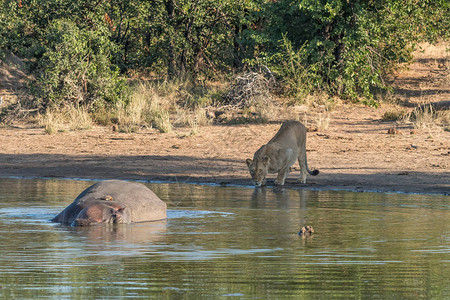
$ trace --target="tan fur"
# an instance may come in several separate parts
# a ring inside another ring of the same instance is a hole
[[[260,186],[265,184],[267,174],[272,173],[279,173],[275,181],[275,185],[284,185],[285,181],[289,174],[291,166],[298,160],[301,172],[299,180],[302,183],[306,183],[306,172],[314,176],[318,174],[318,170],[312,171],[307,167],[306,150],[306,129],[304,125],[296,121],[285,121],[274,137],[265,145],[255,152],[253,160],[248,158],[246,162],[254,184]]]

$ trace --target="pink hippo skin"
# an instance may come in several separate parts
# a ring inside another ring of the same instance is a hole
[[[142,184],[117,180],[108,180],[94,184],[82,192],[73,202],[54,218],[51,221],[74,226],[87,226],[102,223],[112,224],[117,223],[123,223],[128,224],[138,222],[152,221],[166,219],[166,203],[161,200],[148,188]]]

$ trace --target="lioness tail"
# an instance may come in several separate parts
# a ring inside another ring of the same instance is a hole
[[[308,173],[313,176],[317,176],[320,173],[318,169],[317,171],[317,169],[312,171],[309,169],[306,157],[306,153],[305,155],[305,162],[306,168]]]

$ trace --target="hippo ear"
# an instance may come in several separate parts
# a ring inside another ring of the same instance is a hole
[[[125,210],[126,206],[116,203],[112,202],[114,203],[109,203],[108,206],[109,207],[113,209],[115,211],[119,212],[123,212]]]
[[[126,207],[125,206],[121,206],[121,207],[116,208],[116,211],[122,213],[125,211]]]

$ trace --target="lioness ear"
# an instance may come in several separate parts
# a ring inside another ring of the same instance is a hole
[[[247,166],[250,166],[253,161],[252,160],[248,158],[247,160],[246,158],[246,162]]]
[[[262,162],[265,166],[266,165],[269,163],[269,158],[270,157],[266,156],[262,158]]]

